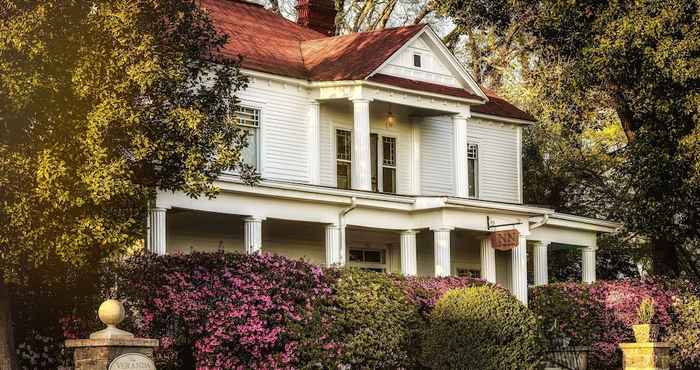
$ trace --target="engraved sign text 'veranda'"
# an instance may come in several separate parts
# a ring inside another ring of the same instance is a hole
[[[138,353],[127,353],[117,357],[111,362],[108,370],[155,370],[156,368],[154,363],[152,359],[145,355]]]
[[[511,250],[518,246],[519,242],[519,231],[514,229],[510,230],[497,231],[490,234],[491,247],[497,250],[506,251]]]

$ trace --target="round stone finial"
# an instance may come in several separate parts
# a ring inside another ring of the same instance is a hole
[[[100,319],[105,325],[112,326],[116,326],[124,320],[125,316],[125,310],[121,302],[114,299],[110,299],[103,302],[100,306],[98,310],[98,315]]]

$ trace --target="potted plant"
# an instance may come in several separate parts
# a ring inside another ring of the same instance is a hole
[[[633,330],[636,342],[641,343],[655,342],[658,338],[659,330],[659,326],[655,324],[652,324],[655,314],[654,302],[652,298],[648,297],[643,299],[638,308],[637,312],[638,320],[638,324],[633,326]]]

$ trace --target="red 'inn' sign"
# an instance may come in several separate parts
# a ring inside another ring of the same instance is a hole
[[[492,247],[497,250],[506,251],[511,250],[518,246],[519,242],[519,234],[518,230],[514,229],[510,230],[497,231],[490,234],[490,239]]]

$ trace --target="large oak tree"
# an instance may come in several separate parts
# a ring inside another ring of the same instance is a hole
[[[13,360],[7,284],[22,284],[29,273],[50,260],[57,260],[78,268],[132,245],[143,237],[147,207],[158,189],[183,191],[192,196],[215,196],[213,181],[222,170],[235,167],[248,179],[252,179],[251,168],[240,163],[239,151],[245,145],[245,135],[227,115],[236,102],[234,93],[245,86],[246,80],[239,72],[237,61],[220,57],[218,52],[227,40],[217,33],[208,17],[195,0],[160,1],[156,0],[1,0],[0,7],[0,290],[4,295],[0,296],[0,368],[10,368]]]

